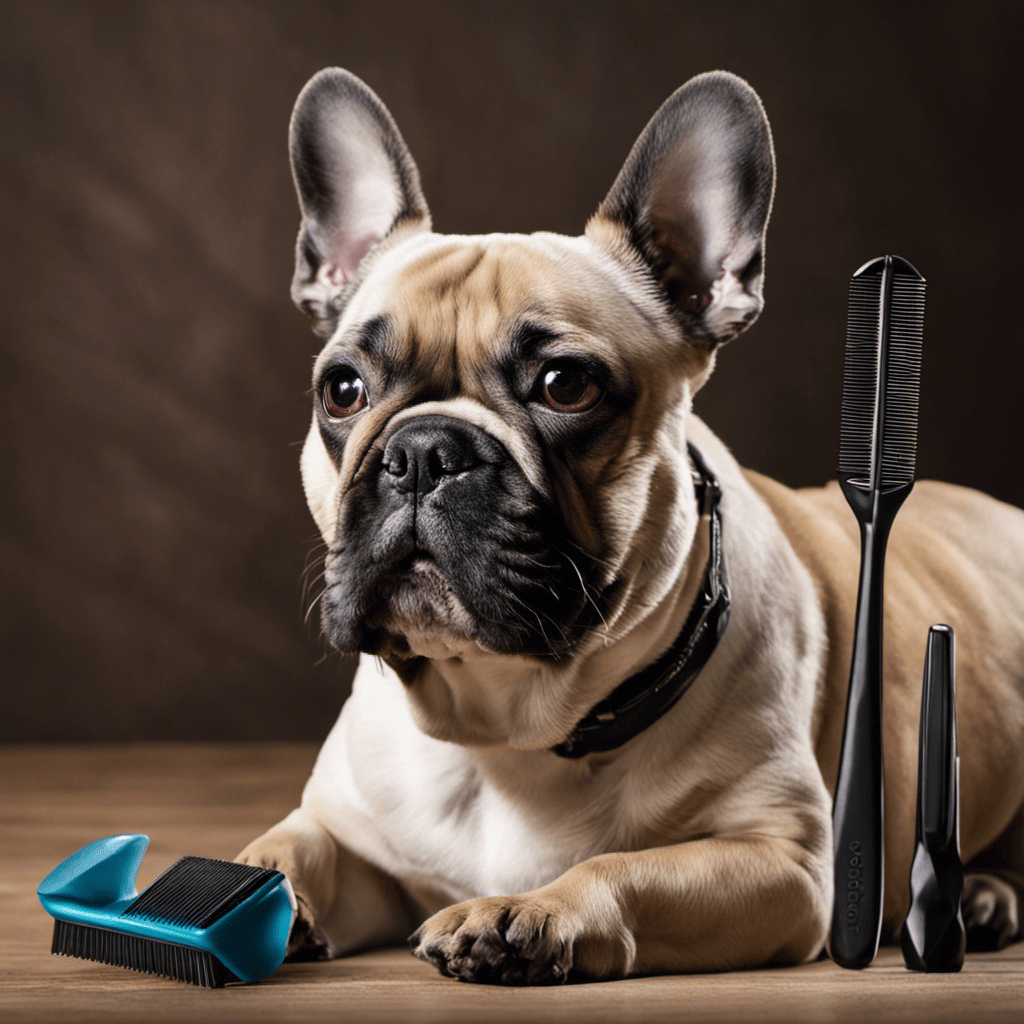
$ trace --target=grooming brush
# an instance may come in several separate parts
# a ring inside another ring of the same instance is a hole
[[[283,961],[297,905],[289,882],[280,871],[200,857],[182,857],[139,895],[135,888],[136,873],[149,842],[147,835],[111,836],[86,845],[57,866],[39,885],[37,893],[44,908],[55,920],[51,952],[157,974],[206,987],[221,987],[228,981],[256,982],[272,973]]]
[[[910,907],[902,930],[901,943],[907,968],[924,972],[956,972],[962,968],[967,938],[960,908],[965,875],[959,850],[959,760],[957,753],[955,686],[955,640],[952,628],[936,624],[929,630],[924,673],[920,725],[917,816],[915,852],[910,873]]]
[[[830,942],[831,957],[843,967],[859,969],[868,965],[876,954],[880,932],[883,885],[882,631],[884,558],[888,536],[896,514],[912,489],[915,465],[925,281],[907,261],[887,254],[864,265],[853,276],[850,286],[838,481],[860,525],[862,551],[852,659],[844,730],[833,810],[835,890]]]

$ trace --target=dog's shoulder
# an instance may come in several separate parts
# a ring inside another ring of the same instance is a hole
[[[1024,557],[1024,512],[977,490],[940,481],[926,480],[917,482],[893,529],[890,552],[897,564],[907,559],[924,569],[942,574],[942,566],[974,564],[980,570],[994,569],[1010,561],[1020,566]],[[845,590],[850,571],[855,573],[860,557],[859,528],[836,481],[818,487],[792,488],[754,471],[743,469],[745,479],[769,507],[802,561],[809,566],[821,585],[840,577]],[[1024,586],[1024,573],[1017,571],[1015,575]]]

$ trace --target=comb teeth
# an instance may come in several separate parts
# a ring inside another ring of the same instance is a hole
[[[876,476],[882,489],[912,483],[915,473],[925,293],[925,281],[910,264],[898,257],[880,257],[861,268],[852,278],[850,286],[839,461],[839,474],[868,488]],[[882,403],[882,415],[879,423],[879,399]],[[891,273],[885,274],[887,264],[891,265]]]
[[[51,953],[104,963],[142,972],[155,974],[209,988],[221,988],[226,982],[238,980],[215,956],[208,952],[177,944],[142,938],[96,927],[55,920]]]
[[[237,906],[280,873],[270,869],[207,858],[188,856],[180,859],[161,875],[122,913],[122,917],[146,919],[179,926],[205,928]]]

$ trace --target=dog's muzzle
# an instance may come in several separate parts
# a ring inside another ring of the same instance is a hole
[[[478,426],[456,417],[432,414],[402,421],[377,452],[368,453],[365,469],[340,502],[335,548],[326,565],[327,588],[320,603],[325,633],[338,649],[405,656],[401,639],[412,631],[420,635],[431,631],[474,642],[488,651],[558,658],[568,653],[591,623],[584,613],[595,605],[587,590],[595,570],[594,560],[568,539],[568,529],[557,507],[529,482],[520,466],[499,441]]]

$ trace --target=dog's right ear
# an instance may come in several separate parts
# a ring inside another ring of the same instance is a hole
[[[360,263],[373,247],[401,224],[417,224],[429,230],[430,218],[415,164],[391,116],[377,96],[357,77],[339,68],[326,68],[314,76],[299,94],[291,119],[289,139],[292,171],[302,216],[296,252],[296,266],[291,295],[297,306],[311,316],[317,333],[327,338],[333,333]]]

